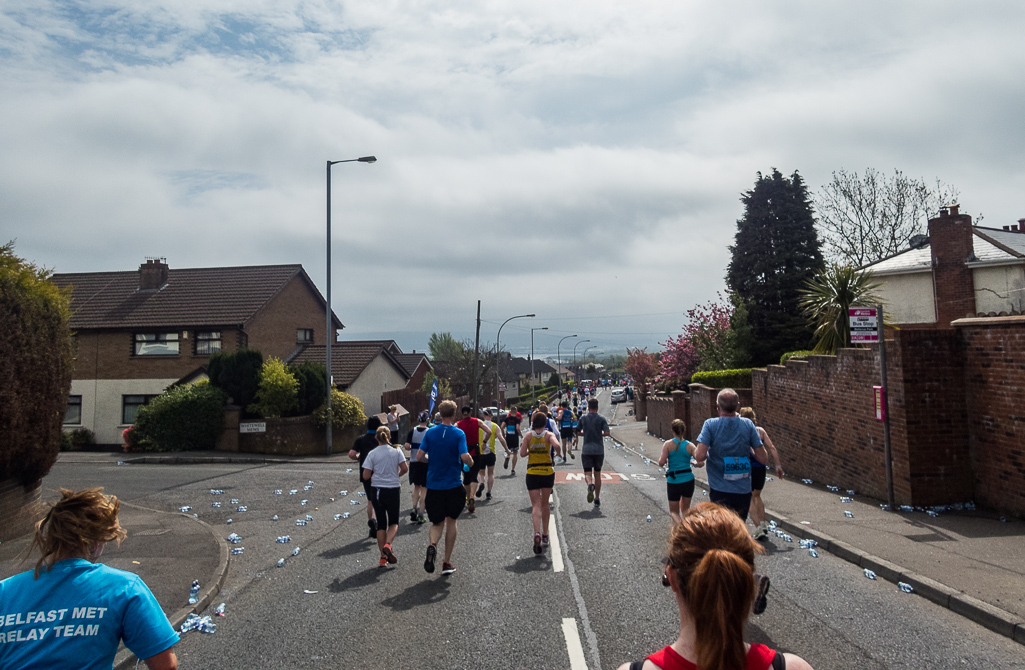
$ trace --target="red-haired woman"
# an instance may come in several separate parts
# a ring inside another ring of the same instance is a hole
[[[680,613],[680,634],[675,642],[641,661],[624,664],[618,670],[764,670],[786,668],[793,670],[811,670],[811,665],[796,655],[779,653],[761,644],[746,644],[743,639],[744,626],[755,597],[756,587],[753,573],[754,555],[765,551],[748,533],[745,523],[732,511],[716,504],[703,502],[683,512],[681,520],[671,530],[663,584],[672,588]]]
[[[5,643],[0,643],[0,668],[111,668],[121,641],[152,670],[172,670],[177,667],[177,659],[171,648],[179,639],[150,590],[137,575],[108,567],[96,562],[107,542],[123,540],[127,533],[118,524],[119,500],[115,497],[102,494],[102,487],[75,492],[61,488],[62,499],[55,503],[37,527],[31,551],[38,547],[42,555],[34,569],[0,581],[0,612],[6,613]]]

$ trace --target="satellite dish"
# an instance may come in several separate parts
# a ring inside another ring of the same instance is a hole
[[[929,236],[921,234],[918,234],[911,237],[909,241],[911,248],[918,249],[922,248],[929,243]]]

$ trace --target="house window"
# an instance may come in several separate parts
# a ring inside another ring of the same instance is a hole
[[[195,351],[196,355],[209,355],[221,352],[221,332],[217,331],[211,331],[209,332],[197,332],[195,342]]]
[[[81,425],[82,395],[70,395],[68,398],[66,412],[63,423],[66,425]]]
[[[136,333],[134,337],[134,353],[139,356],[148,355],[177,355],[179,352],[179,334],[176,332],[165,332],[161,333]]]
[[[148,404],[157,395],[123,395],[122,412],[122,425],[127,425],[134,424],[139,408]]]
[[[314,333],[313,329],[297,329],[297,343],[308,344],[313,344]]]

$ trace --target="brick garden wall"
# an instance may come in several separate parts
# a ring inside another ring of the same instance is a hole
[[[956,322],[964,345],[965,369],[966,411],[977,501],[987,506],[1025,516],[1025,394],[1025,316],[982,319],[966,319]]]
[[[672,422],[676,417],[673,397],[665,395],[649,395],[646,402],[647,414],[647,431],[663,440],[671,439],[672,435],[670,427]]]
[[[238,451],[245,453],[254,453],[293,456],[324,455],[326,450],[326,437],[324,429],[316,428],[308,416],[261,420],[266,426],[266,433],[246,433],[238,435]],[[334,430],[332,437],[334,454],[348,452],[356,438],[364,432],[365,428],[361,426],[342,430]]]

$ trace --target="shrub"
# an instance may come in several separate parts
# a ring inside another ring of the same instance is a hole
[[[95,436],[93,432],[87,428],[81,427],[69,432],[63,432],[61,442],[61,451],[77,451],[89,446],[96,444]]]
[[[358,398],[333,388],[331,398],[333,420],[332,424],[335,429],[343,429],[348,427],[365,425],[367,420],[362,401]],[[326,428],[327,414],[326,401],[312,413],[312,419],[317,428]]]
[[[0,246],[0,385],[3,395],[0,405],[0,480],[13,480],[24,486],[30,486],[44,477],[57,459],[63,432],[63,422],[71,380],[72,348],[70,326],[69,293],[49,281],[50,271],[35,266],[14,255],[12,243]]]
[[[750,367],[743,369],[737,369],[701,372],[695,373],[692,377],[691,383],[702,384],[711,388],[751,388],[752,382],[752,376]]]
[[[292,414],[299,416],[309,415],[318,407],[325,402],[326,394],[326,370],[324,366],[317,363],[308,362],[295,366],[289,366],[288,369],[298,382],[297,405]]]
[[[248,406],[247,409],[266,418],[278,418],[297,407],[299,382],[288,370],[282,361],[275,357],[269,357],[261,369],[259,382],[254,403]]]
[[[260,351],[246,349],[241,349],[235,352],[213,354],[210,358],[208,366],[208,375],[211,383],[225,392],[233,404],[246,408],[253,402],[258,387],[259,377],[263,364],[263,357]]]
[[[212,449],[223,429],[225,393],[214,385],[193,385],[189,384],[172,388],[154,399],[147,405],[139,409],[134,427],[130,434],[129,447],[134,442],[147,451],[166,451]]]
[[[806,358],[814,353],[809,350],[799,350],[784,353],[780,359],[780,365],[785,365],[787,361],[793,358],[799,358],[797,359]]]

